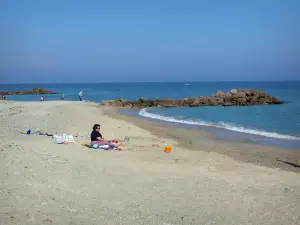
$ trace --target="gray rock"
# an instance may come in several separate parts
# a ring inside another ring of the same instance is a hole
[[[228,92],[224,95],[227,97],[233,96],[232,95],[232,93]]]
[[[225,93],[223,91],[219,90],[215,95],[217,97],[225,97]]]
[[[231,89],[230,92],[233,96],[235,94],[239,91],[236,89]]]
[[[164,99],[148,100],[141,98],[135,101],[126,101],[122,99],[116,100],[105,100],[100,103],[100,105],[106,106],[127,107],[131,108],[154,107],[166,107],[164,108],[173,107],[187,107],[210,106],[216,106],[220,105],[225,106],[230,106],[234,105],[241,106],[249,105],[270,104],[281,104],[282,102],[275,97],[271,96],[264,92],[254,89],[232,89],[231,91],[226,93],[219,91],[214,95],[210,97],[204,96],[186,98],[177,100],[169,99]]]
[[[246,96],[245,92],[238,92],[232,96],[234,97],[232,98],[246,98]]]

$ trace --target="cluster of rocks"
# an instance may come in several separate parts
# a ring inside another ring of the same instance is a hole
[[[31,90],[26,90],[14,91],[16,90],[10,91],[0,91],[0,95],[21,95],[38,94],[56,94],[55,92],[51,90],[47,90],[40,88],[34,88]]]
[[[140,99],[132,101],[125,101],[124,99],[114,100],[104,100],[99,104],[104,106],[127,107],[131,108],[160,107],[188,107],[211,106],[246,106],[250,105],[273,104],[279,104],[283,103],[275,97],[271,96],[265,92],[255,89],[233,89],[226,93],[219,91],[215,94],[211,96],[203,96],[186,98],[178,100],[168,99],[162,99],[148,100],[141,97]]]

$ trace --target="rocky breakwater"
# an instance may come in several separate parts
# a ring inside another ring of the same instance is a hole
[[[22,95],[39,94],[56,94],[55,92],[51,90],[47,90],[40,88],[34,88],[30,90],[20,90],[4,91],[0,91],[0,95]]]
[[[219,91],[215,94],[211,96],[203,96],[186,98],[178,100],[168,99],[162,99],[148,100],[141,97],[140,99],[132,101],[126,101],[122,99],[116,100],[105,100],[100,103],[100,105],[105,106],[125,107],[134,108],[159,107],[189,107],[212,106],[247,106],[251,105],[274,104],[279,104],[283,103],[275,97],[271,96],[265,92],[255,89],[233,89],[226,93]]]

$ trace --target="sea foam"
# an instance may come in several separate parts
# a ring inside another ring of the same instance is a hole
[[[249,134],[262,136],[270,138],[280,139],[291,140],[300,140],[300,137],[293,136],[289,135],[281,134],[274,132],[263,131],[263,130],[245,128],[245,127],[221,121],[216,123],[212,122],[198,120],[182,119],[173,117],[163,116],[155,113],[151,113],[146,110],[145,108],[140,110],[138,114],[141,116],[158,120],[168,121],[169,122],[185,124],[194,125],[213,127],[220,128],[233,131],[238,132]]]

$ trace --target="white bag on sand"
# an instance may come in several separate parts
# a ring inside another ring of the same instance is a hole
[[[99,145],[98,148],[102,149],[106,149],[111,147],[108,145]]]
[[[108,145],[101,145],[95,144],[91,146],[92,148],[97,149],[106,149],[111,147]]]
[[[64,143],[64,140],[62,136],[54,135],[52,139],[52,142],[56,144],[60,144]]]

